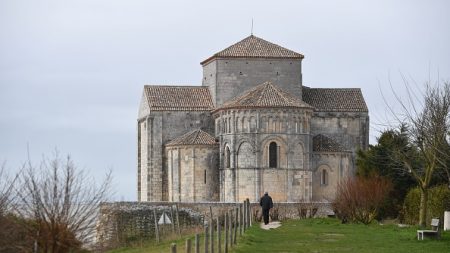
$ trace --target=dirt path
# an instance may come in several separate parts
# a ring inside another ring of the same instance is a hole
[[[275,222],[270,222],[270,223],[266,225],[263,223],[260,224],[260,227],[263,229],[268,230],[277,228],[281,226],[281,222],[277,221],[273,221]]]

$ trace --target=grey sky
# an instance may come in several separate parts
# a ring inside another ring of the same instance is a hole
[[[253,17],[255,35],[306,55],[303,64],[304,84],[313,87],[361,87],[369,107],[372,122],[371,139],[372,144],[385,117],[385,107],[379,90],[389,90],[388,76],[396,88],[402,85],[399,72],[411,77],[420,84],[428,80],[429,74],[435,78],[450,80],[450,1],[443,0],[421,1],[416,0],[338,1],[195,1],[41,0],[0,0],[0,161],[6,160],[8,168],[15,171],[26,158],[28,142],[32,160],[37,163],[43,154],[50,154],[56,147],[64,154],[70,153],[79,166],[88,169],[94,177],[101,178],[109,166],[113,168],[118,199],[134,200],[136,196],[136,129],[135,125],[143,84],[201,84],[201,71],[200,61],[249,35]]]

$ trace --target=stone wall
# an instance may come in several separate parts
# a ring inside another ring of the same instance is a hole
[[[302,73],[301,68],[301,59],[270,59],[248,58],[240,58],[236,59],[228,58],[226,59],[216,59],[203,66],[203,78],[202,82],[204,86],[209,86],[216,107],[252,88],[267,81],[270,81],[289,93],[301,98]]]
[[[151,111],[147,116],[138,120],[138,200],[143,201],[161,201],[168,200],[168,173],[166,160],[167,160],[163,145],[169,141],[186,133],[194,129],[200,129],[213,135],[214,131],[214,122],[209,111]]]
[[[339,182],[346,177],[355,175],[354,166],[351,164],[352,156],[351,152],[319,152],[313,154],[312,165],[313,170],[312,173],[313,177],[312,181],[313,201],[330,201],[335,198],[336,190]],[[324,177],[325,172],[325,179]]]
[[[174,146],[166,147],[167,164],[168,172],[168,201],[218,201],[219,197],[218,150],[218,145],[191,145],[189,146]]]
[[[190,202],[117,202],[113,203],[103,203],[100,208],[99,218],[97,222],[97,233],[96,237],[100,248],[108,248],[120,246],[130,242],[142,239],[151,240],[155,238],[155,223],[154,210],[156,211],[157,219],[165,212],[173,222],[171,216],[171,206],[175,216],[176,205],[178,205],[180,221],[180,229],[182,233],[188,232],[195,228],[201,228],[211,217],[211,210],[213,219],[219,217],[223,220],[223,216],[227,211],[234,210],[242,203],[199,202],[194,203]],[[297,219],[311,217],[325,217],[328,215],[333,214],[331,204],[327,202],[275,202],[274,207],[271,211],[271,219],[276,220]],[[254,222],[261,221],[261,209],[258,203],[251,203],[251,212]],[[171,231],[171,225],[162,225],[159,229]]]
[[[311,139],[309,126],[312,113],[310,109],[276,108],[261,108],[252,110],[240,109],[232,109],[219,112],[214,115],[216,122],[216,136],[222,144],[220,148],[221,188],[221,201],[228,202],[241,201],[248,198],[252,201],[257,201],[266,190],[270,193],[275,201],[310,201],[312,192],[311,187],[312,176],[310,171]],[[269,166],[269,146],[274,141],[277,146],[277,165],[274,169]],[[230,158],[225,155],[226,149],[230,149]]]
[[[324,134],[334,139],[345,147],[353,152],[357,151],[359,148],[366,149],[368,148],[369,134],[369,117],[367,112],[315,112],[311,121],[311,133],[313,136],[317,134]]]

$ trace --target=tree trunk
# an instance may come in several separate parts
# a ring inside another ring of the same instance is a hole
[[[421,228],[425,228],[426,226],[426,215],[427,211],[428,193],[428,188],[426,187],[420,187],[421,191],[420,207],[419,218],[419,225]]]

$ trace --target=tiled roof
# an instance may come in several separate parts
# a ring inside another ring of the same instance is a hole
[[[214,137],[207,133],[199,129],[188,132],[188,133],[185,134],[174,139],[166,144],[166,146],[191,145],[217,145],[218,143],[216,142]]]
[[[258,37],[252,35],[242,40],[219,52],[215,54],[201,63],[202,65],[207,62],[214,58],[218,57],[222,57],[227,58],[227,57],[236,58],[292,58],[301,59],[305,57],[303,55],[275,44],[267,41]]]
[[[346,151],[344,147],[339,143],[335,140],[331,138],[321,134],[319,134],[313,137],[313,151],[316,152],[344,152]]]
[[[282,108],[286,107],[309,108],[313,109],[311,106],[305,103],[299,99],[288,93],[282,90],[270,82],[266,82],[246,92],[242,95],[231,100],[225,103],[219,108],[217,110],[225,109],[238,108],[261,108],[265,107]]]
[[[302,95],[302,99],[311,106],[315,107],[316,111],[349,111],[368,112],[368,109],[361,91],[359,88],[311,88],[303,86]]]
[[[169,110],[182,111],[208,111],[214,108],[211,96],[209,90],[206,86],[169,86],[147,85],[144,88],[150,110],[155,111]]]

